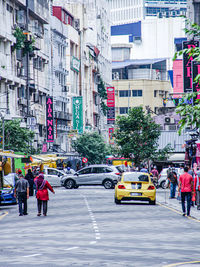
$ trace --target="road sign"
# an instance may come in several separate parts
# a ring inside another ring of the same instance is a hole
[[[3,142],[3,136],[0,136],[0,144],[4,143]]]
[[[87,163],[88,161],[89,160],[85,157],[83,157],[82,160],[83,163]]]

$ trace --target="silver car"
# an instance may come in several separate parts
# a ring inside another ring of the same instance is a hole
[[[117,168],[113,166],[105,165],[90,165],[78,171],[73,175],[65,176],[61,178],[61,185],[65,187],[67,189],[77,188],[82,185],[103,185],[106,189],[110,189],[114,188],[115,184],[120,180],[120,174]]]
[[[163,188],[164,189],[167,187],[169,182],[167,178],[167,172],[168,168],[164,168],[161,172],[159,176],[159,178],[158,182],[159,186]],[[175,168],[175,171],[177,174],[179,180],[179,176],[183,173],[182,169],[178,168]]]

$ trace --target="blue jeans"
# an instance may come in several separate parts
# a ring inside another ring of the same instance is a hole
[[[170,198],[175,198],[176,188],[177,184],[171,183],[170,186]]]
[[[186,212],[185,205],[185,199],[186,197],[187,204],[187,216],[191,215],[190,214],[191,200],[192,196],[191,192],[181,192],[181,196],[182,208],[183,213],[184,213]]]
[[[22,215],[27,213],[27,193],[25,192],[18,192],[17,196],[18,196],[19,213],[20,214]]]

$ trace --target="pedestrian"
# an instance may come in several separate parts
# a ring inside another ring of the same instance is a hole
[[[144,166],[141,166],[140,172],[143,172],[148,173],[148,171],[147,166],[143,165]]]
[[[196,200],[197,210],[200,210],[200,172],[197,172],[194,179],[194,188],[193,188]]]
[[[177,174],[174,167],[173,169],[172,167],[171,172],[169,172],[167,177],[170,183],[170,197],[171,199],[175,198],[176,190],[176,186],[178,185],[177,178]]]
[[[25,179],[28,181],[29,185],[29,196],[33,196],[34,186],[34,177],[32,172],[31,169],[28,169],[28,173],[26,174]]]
[[[43,205],[43,215],[46,216],[47,214],[47,204],[49,199],[48,190],[49,189],[52,193],[56,194],[55,193],[52,187],[49,183],[48,181],[44,180],[44,176],[41,172],[35,182],[36,184],[36,188],[37,192],[36,196],[37,200],[38,213],[37,216],[40,216],[41,214],[41,210]]]
[[[180,196],[180,191],[179,191],[181,188],[181,199],[183,215],[184,216],[186,215],[185,202],[185,198],[187,201],[187,216],[190,216],[191,201],[193,189],[193,177],[189,174],[188,173],[188,167],[184,167],[184,174],[180,175],[179,180],[178,193]]]
[[[157,178],[158,178],[158,176],[159,174],[156,166],[154,166],[151,171],[152,175]]]
[[[14,193],[15,199],[16,197],[18,198],[19,212],[19,216],[28,215],[27,210],[27,200],[29,197],[29,184],[27,180],[25,180],[23,175],[21,174],[17,176],[19,177],[19,179],[16,183]],[[19,174],[19,171],[18,172]]]

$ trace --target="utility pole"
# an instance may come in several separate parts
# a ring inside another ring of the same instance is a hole
[[[30,97],[29,82],[29,51],[27,51],[26,58],[26,80],[27,102],[27,116],[31,115],[30,114],[29,109],[30,109],[29,105],[30,101]],[[26,20],[25,29],[27,32],[27,39],[28,39],[29,23],[29,13],[28,0],[26,0]]]

